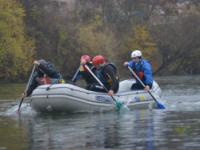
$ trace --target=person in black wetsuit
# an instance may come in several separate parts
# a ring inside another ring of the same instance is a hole
[[[93,85],[97,83],[96,82],[94,78],[92,76],[87,70],[84,66],[85,65],[87,65],[94,73],[94,70],[96,70],[93,65],[91,61],[91,59],[89,55],[82,55],[80,59],[80,66],[78,70],[78,72],[72,80],[73,84],[74,83],[79,80],[82,79],[84,79],[86,83],[87,84],[86,89],[90,90]]]
[[[36,66],[36,68],[33,75],[33,79],[32,79],[29,87],[26,94],[25,92],[24,95],[25,96],[29,96],[31,95],[33,90],[38,86],[44,84],[50,84],[63,83],[64,81],[61,75],[55,68],[53,64],[43,59],[39,59],[41,60],[36,60],[32,63]]]
[[[119,78],[117,72],[117,68],[111,63],[106,62],[104,57],[101,55],[97,55],[92,59],[92,63],[96,69],[94,72],[94,73],[96,76],[103,84],[107,90],[106,90],[97,83],[92,87],[91,88],[90,90],[94,91],[103,92],[107,92],[108,89],[108,95],[113,96],[113,94],[117,92],[119,88]]]

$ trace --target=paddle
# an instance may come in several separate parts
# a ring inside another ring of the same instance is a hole
[[[27,92],[33,77],[33,74],[35,70],[36,66],[34,65],[32,69],[32,71],[27,84],[24,92],[26,95]],[[19,112],[22,104],[25,97],[26,96],[22,96],[21,100],[19,104],[18,111]]]
[[[74,82],[75,82],[77,76],[80,70],[80,66],[79,66],[71,81]]]
[[[156,103],[158,108],[161,109],[165,109],[165,106],[163,104],[159,103],[159,102],[153,95],[150,90],[147,90],[147,91],[151,96]],[[134,76],[140,83],[145,89],[145,85],[144,84],[137,75],[130,67],[129,65],[128,68],[130,71]]]
[[[96,76],[90,69],[86,64],[84,65],[85,67],[89,72],[95,79],[105,90],[106,92],[110,92],[108,90],[103,84]],[[122,102],[118,101],[111,95],[112,100],[116,103],[115,104],[117,111],[121,111],[120,110],[123,104]]]

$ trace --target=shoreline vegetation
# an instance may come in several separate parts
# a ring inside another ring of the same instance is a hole
[[[58,0],[44,0],[40,1],[32,0],[27,1],[25,0],[18,1],[14,0],[0,0],[0,63],[0,81],[14,81],[25,82],[29,75],[32,65],[34,59],[45,59],[54,63],[65,79],[70,79],[73,75],[79,65],[80,56],[83,54],[88,54],[92,56],[99,54],[105,55],[110,61],[116,64],[123,77],[128,71],[122,65],[124,61],[129,60],[131,51],[135,49],[140,49],[143,53],[144,57],[151,62],[155,75],[187,75],[200,74],[200,41],[200,2],[197,0],[167,0],[135,1],[131,0],[117,1],[113,0],[105,1],[97,1],[89,0],[85,1],[75,0],[66,0],[62,1]]]

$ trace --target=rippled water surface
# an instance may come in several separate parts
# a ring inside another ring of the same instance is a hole
[[[0,101],[0,149],[19,150],[27,149],[34,150],[38,149],[47,150],[85,149],[130,149],[141,150],[145,149],[150,150],[166,150],[170,149],[191,150],[200,150],[200,76],[179,77],[174,76],[172,77],[162,77],[156,78],[162,89],[163,93],[162,100],[167,108],[164,110],[135,110],[128,112],[119,114],[115,112],[90,114],[56,114],[52,115],[46,114],[38,114],[31,109],[28,104],[23,105],[21,115],[16,114],[17,103],[14,101]],[[9,96],[3,95],[6,97],[11,97]]]

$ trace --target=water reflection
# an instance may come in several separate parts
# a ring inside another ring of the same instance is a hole
[[[28,146],[27,139],[28,139],[28,135],[26,133],[26,129],[22,127],[24,126],[19,126],[19,125],[16,121],[9,118],[0,116],[0,149],[3,150],[26,150]]]
[[[113,113],[85,114],[57,114],[53,115],[37,114],[38,115],[32,114],[31,115],[23,114],[21,116],[3,117],[0,118],[1,129],[0,127],[1,136],[0,143],[1,149],[11,149],[16,146],[15,150],[28,149],[33,150],[40,149],[49,150],[60,149],[58,150],[67,149],[144,149],[149,150],[170,148],[168,149],[198,149],[200,145],[200,129],[199,112],[190,111],[182,112],[184,111],[154,110],[135,110],[124,114]],[[19,146],[18,143],[22,143]]]
[[[151,111],[146,111],[136,111],[126,114],[121,115],[113,113],[105,114],[85,114],[65,115],[57,116],[59,115],[52,116],[42,115],[26,120],[22,120],[27,129],[27,135],[29,138],[29,149],[80,149],[115,148],[136,148],[153,149],[154,133],[153,116]]]

